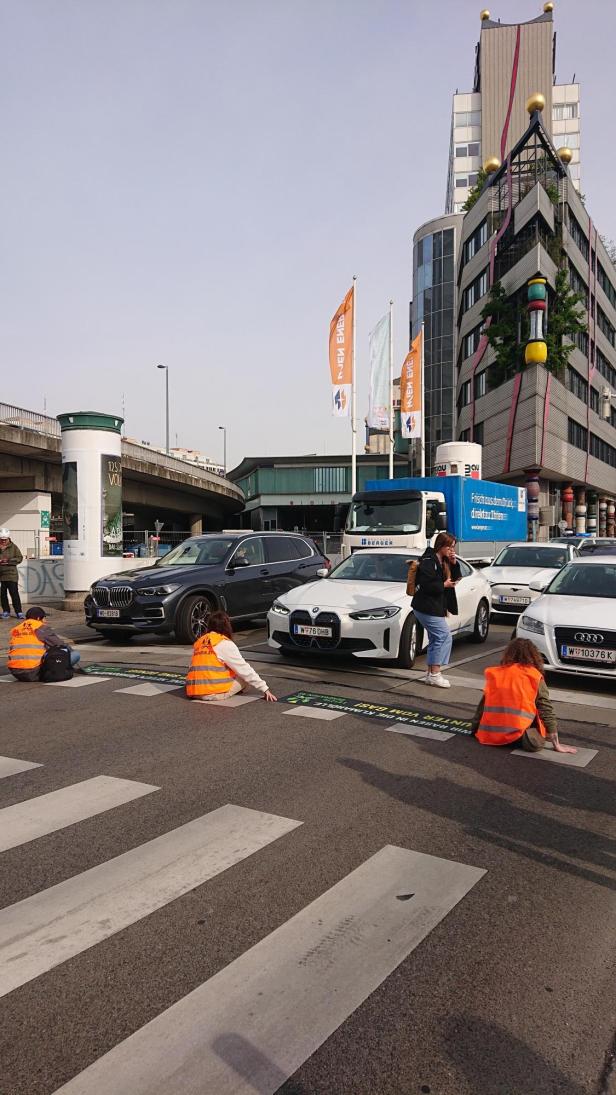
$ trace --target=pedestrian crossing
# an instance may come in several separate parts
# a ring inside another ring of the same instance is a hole
[[[485,870],[387,844],[218,972],[56,1090],[64,1095],[155,1095],[196,1091],[272,1095],[296,1070],[408,956],[481,879]],[[21,900],[0,910],[0,996],[4,997],[164,907],[248,859],[280,840],[291,840],[303,821],[229,803]],[[100,775],[0,811],[1,850],[18,847],[60,827],[97,817],[129,800],[137,804],[160,787]],[[37,767],[36,762],[0,758],[5,778]],[[36,1061],[38,1074],[45,1062]]]

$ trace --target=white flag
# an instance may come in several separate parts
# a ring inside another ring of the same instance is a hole
[[[389,367],[390,325],[390,317],[389,312],[378,322],[369,337],[370,385],[368,424],[370,428],[381,430],[390,428],[391,398]]]

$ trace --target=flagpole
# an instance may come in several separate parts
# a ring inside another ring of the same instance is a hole
[[[394,472],[394,394],[393,379],[394,359],[393,336],[393,300],[390,298],[389,319],[389,426],[389,478],[393,480]]]
[[[351,417],[352,439],[351,472],[351,497],[353,497],[357,489],[357,440],[356,417],[356,398],[357,394],[356,375],[356,323],[357,301],[357,276],[353,275],[353,282],[352,360]]]
[[[422,478],[425,477],[425,367],[424,346],[425,338],[424,325],[422,322],[421,329],[421,365],[420,369],[421,383],[421,428],[420,451],[420,474]]]

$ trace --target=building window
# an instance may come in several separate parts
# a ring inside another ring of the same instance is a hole
[[[466,188],[468,185],[468,176],[461,176],[457,175],[455,179],[455,184],[456,188],[462,188],[462,187]]]
[[[454,116],[454,124],[456,127],[477,126],[481,126],[481,111],[472,111],[468,112],[456,112]]]
[[[336,493],[346,493],[346,469],[343,467],[323,467],[314,469],[314,489],[315,493],[327,494]]]
[[[612,467],[616,467],[616,449],[607,442],[595,435],[591,433],[590,442],[590,454],[602,462],[607,464]]]
[[[570,120],[578,117],[578,103],[555,103],[553,106],[553,120],[556,121]]]
[[[488,268],[486,267],[465,290],[463,296],[463,311],[466,312],[486,294],[488,289]]]
[[[474,382],[474,389],[475,399],[479,399],[486,394],[486,372],[483,371],[475,375]]]
[[[465,336],[463,342],[463,358],[465,359],[473,355],[477,350],[481,336],[482,326],[481,323]]]
[[[588,432],[586,428],[574,420],[569,418],[568,421],[568,442],[573,446],[584,451],[587,451],[587,440]]]
[[[475,423],[473,431],[473,440],[475,444],[484,445],[484,421]]]
[[[580,136],[579,132],[571,132],[555,135],[553,139],[556,143],[557,140],[559,146],[564,146],[574,149],[580,148]]]
[[[457,146],[455,150],[455,154],[456,158],[466,158],[467,154],[467,145]]]
[[[568,366],[566,378],[566,386],[571,393],[586,404],[588,400],[588,383],[572,366]]]
[[[571,287],[574,292],[579,293],[587,300],[588,292],[588,288],[584,280],[575,267],[570,261],[569,264],[569,278]]]
[[[615,288],[603,266],[598,261],[597,272],[597,277],[600,285],[603,291],[608,298],[612,306],[616,309],[616,288]]]
[[[616,370],[607,359],[598,347],[595,347],[595,364],[597,369],[608,382],[611,388],[616,390]]]
[[[573,342],[584,356],[588,358],[588,351],[589,345],[587,332],[576,332],[572,337]]]
[[[488,235],[487,219],[485,219],[477,228],[469,238],[465,241],[463,255],[463,264],[466,264],[480,249],[487,241]]]
[[[600,399],[599,397],[599,393],[596,388],[590,387],[590,407],[592,411],[598,415],[600,413],[599,408]]]
[[[458,402],[459,409],[460,408],[467,406],[471,403],[471,381],[469,380],[461,385]]]
[[[470,428],[469,430],[468,428],[460,432],[460,441],[467,442],[470,440]]]
[[[616,330],[607,317],[601,308],[598,305],[596,310],[597,318],[597,324],[612,346],[616,348]]]
[[[569,231],[573,239],[584,258],[588,263],[589,253],[589,248],[588,241],[579,223],[571,211],[569,209]]]
[[[477,173],[473,173],[468,176],[469,187],[470,186],[472,187],[476,185],[478,179],[478,175]]]

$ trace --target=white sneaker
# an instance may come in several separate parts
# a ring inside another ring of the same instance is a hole
[[[451,684],[449,680],[444,677],[442,673],[437,674],[430,674],[427,678],[427,683],[430,685],[442,688],[450,688]]]

